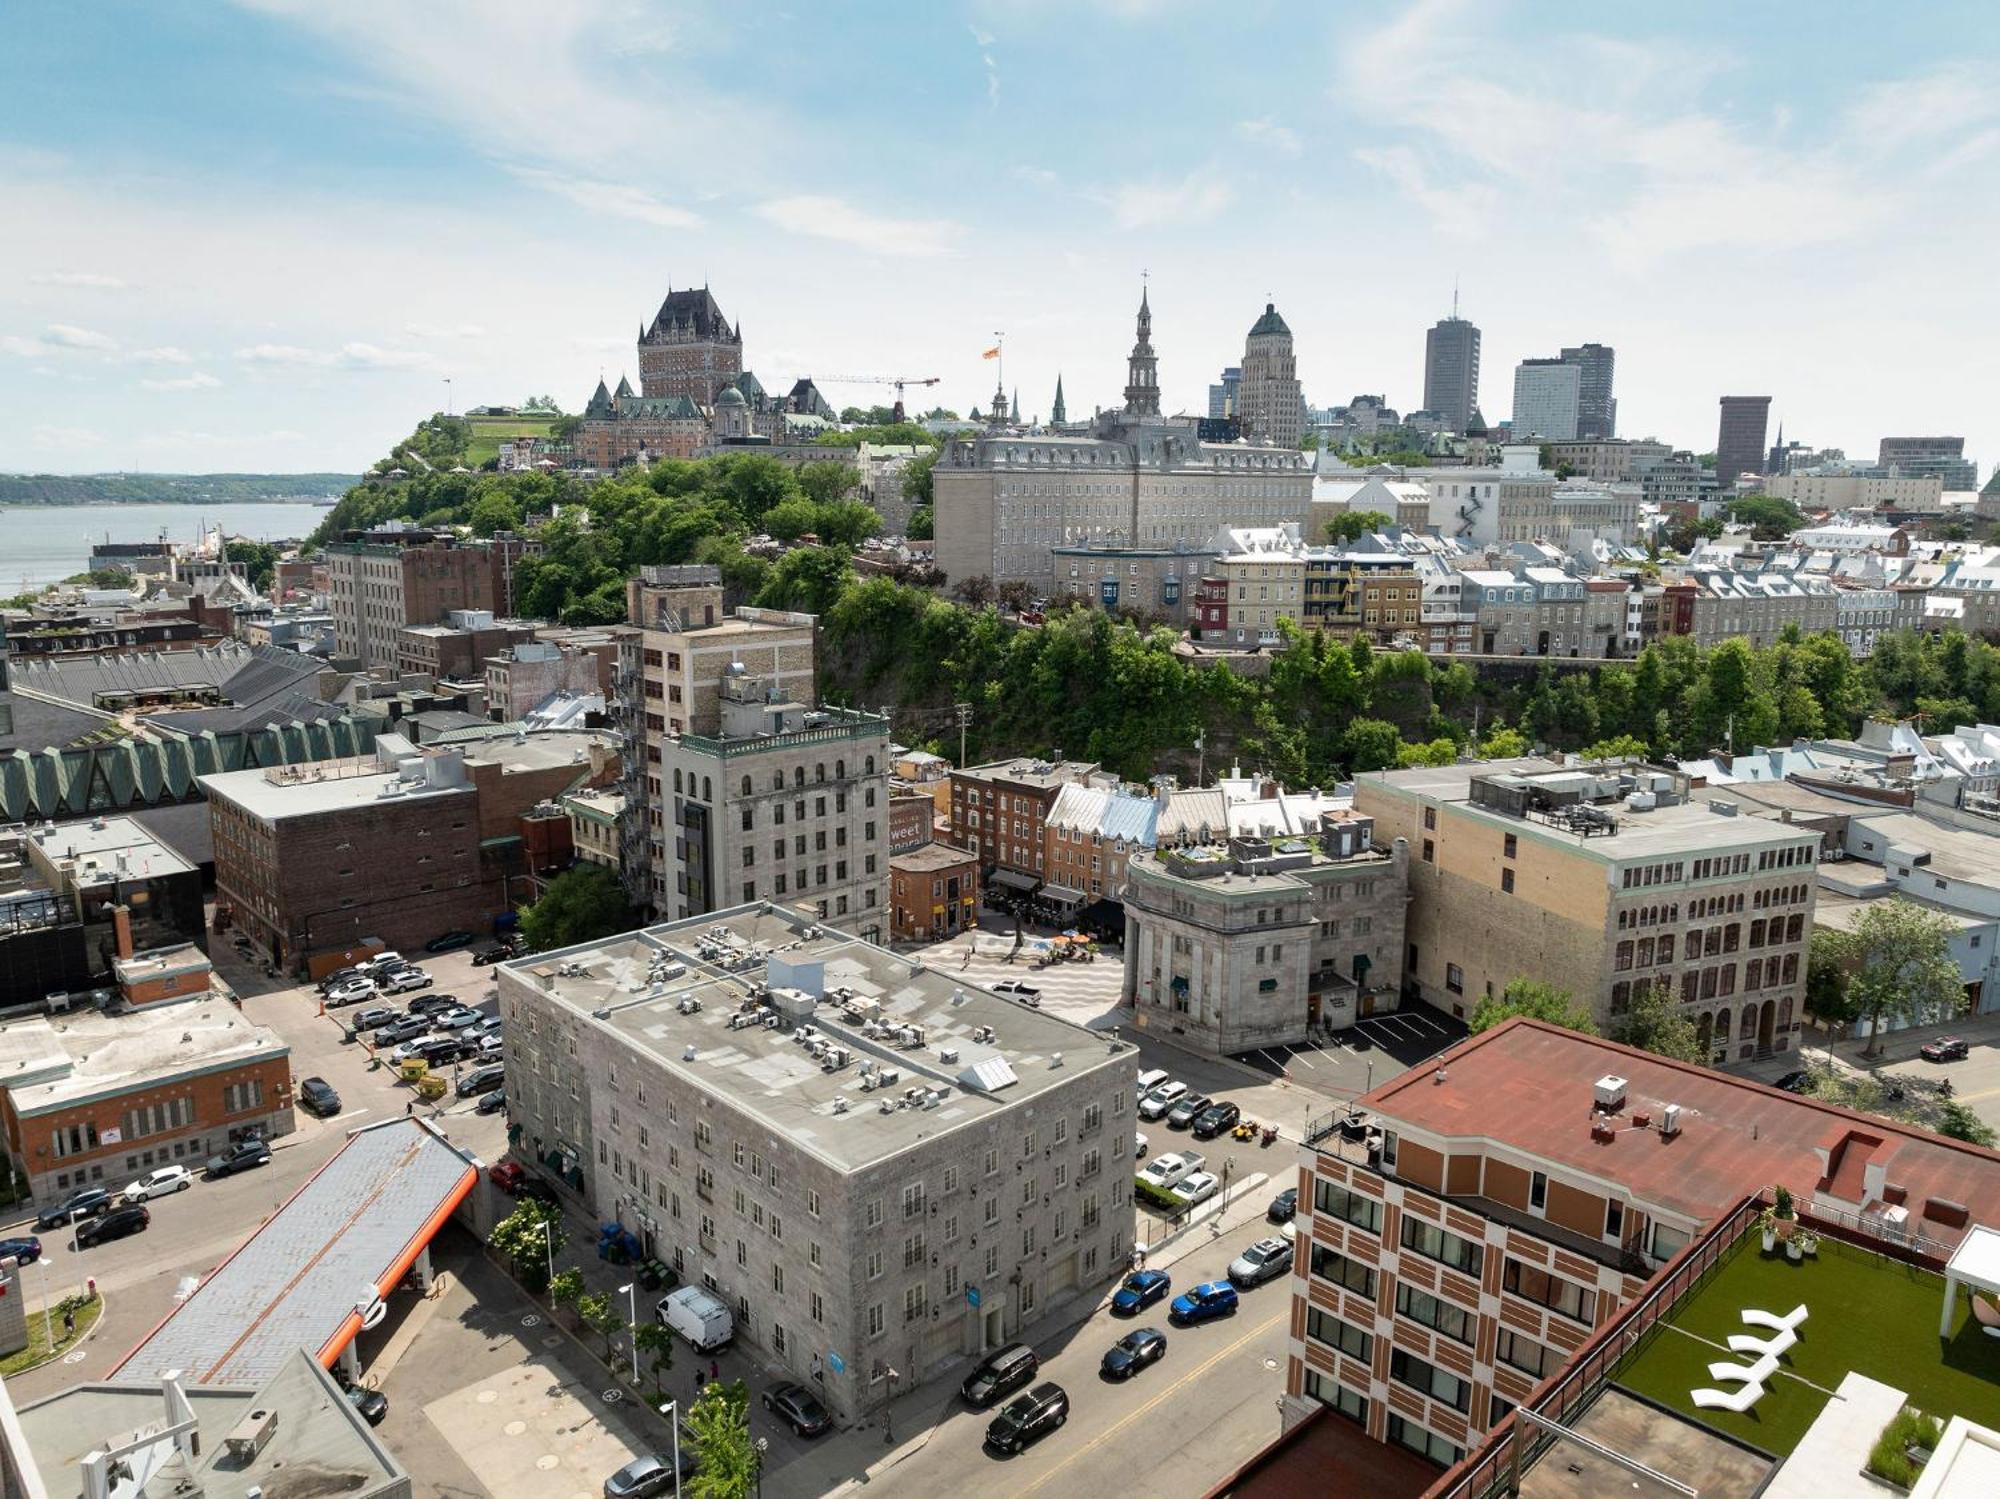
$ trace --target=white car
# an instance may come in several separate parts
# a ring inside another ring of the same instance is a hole
[[[1171,1188],[1188,1176],[1201,1171],[1206,1161],[1199,1153],[1189,1151],[1166,1154],[1155,1158],[1139,1174],[1139,1179],[1162,1189]]]
[[[1162,1118],[1188,1091],[1188,1084],[1177,1080],[1171,1080],[1156,1089],[1140,1102],[1137,1113],[1141,1119],[1155,1120]]]
[[[375,984],[368,978],[355,978],[337,985],[326,993],[326,1002],[331,1005],[339,1006],[358,1003],[375,996],[378,992]]]
[[[366,973],[382,972],[405,965],[404,960],[400,954],[394,951],[383,951],[354,965]]]
[[[1220,1189],[1221,1184],[1218,1177],[1206,1171],[1197,1171],[1184,1177],[1171,1188],[1172,1195],[1191,1208],[1215,1195]]]
[[[185,1190],[194,1184],[194,1177],[187,1166],[174,1165],[157,1169],[128,1185],[122,1195],[127,1201],[140,1202]]]
[[[379,989],[386,994],[396,994],[430,987],[434,981],[431,976],[414,967],[398,969],[379,979]]]

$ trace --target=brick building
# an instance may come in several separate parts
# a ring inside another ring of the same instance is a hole
[[[946,844],[930,842],[889,856],[890,941],[899,943],[939,941],[976,926],[980,891],[978,855]]]
[[[325,549],[330,609],[333,616],[337,652],[360,659],[365,668],[396,668],[402,631],[408,626],[439,623],[455,610],[505,611],[498,594],[492,554],[485,545],[460,543],[453,535],[393,522],[369,532],[353,532]]]
[[[533,640],[512,644],[483,661],[488,716],[499,723],[517,721],[555,693],[590,696],[599,692],[599,664],[597,655],[541,640]]]
[[[489,609],[452,610],[442,623],[411,625],[398,631],[396,670],[405,675],[428,675],[439,681],[479,681],[483,676],[485,660],[516,644],[536,640],[538,627],[534,622],[499,618]]]
[[[1095,763],[1017,759],[951,770],[951,843],[978,853],[989,881],[1019,890],[1033,890],[1046,880],[1046,822],[1063,786],[1090,782],[1100,773]]]
[[[918,849],[932,841],[936,802],[927,792],[909,789],[892,780],[888,796],[888,848],[892,854]]]

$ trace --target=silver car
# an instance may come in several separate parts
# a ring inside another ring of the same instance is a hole
[[[1293,1247],[1278,1236],[1257,1240],[1230,1263],[1227,1269],[1228,1278],[1240,1288],[1249,1288],[1279,1277],[1290,1271],[1293,1258]]]

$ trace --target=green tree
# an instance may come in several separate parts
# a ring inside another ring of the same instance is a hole
[[[1996,1133],[1968,1106],[1954,1099],[1945,1099],[1937,1104],[1937,1132],[1948,1137],[1991,1148],[1996,1144]]]
[[[229,537],[224,541],[230,566],[241,569],[245,578],[253,588],[261,592],[267,592],[274,582],[276,564],[281,555],[279,548],[271,544],[240,537]],[[122,586],[130,581],[122,576],[120,582],[108,586]]]
[[[1480,757],[1486,759],[1500,759],[1521,758],[1528,754],[1530,746],[1527,740],[1519,731],[1512,728],[1496,724],[1481,741],[1479,747]]]
[[[585,1292],[585,1283],[581,1270],[575,1267],[571,1267],[557,1273],[547,1286],[552,1306],[575,1310]]]
[[[699,1470],[683,1486],[688,1499],[745,1499],[756,1487],[758,1456],[750,1433],[748,1388],[743,1380],[708,1383],[687,1412],[687,1424],[700,1458]]]
[[[1804,517],[1794,502],[1754,493],[1729,502],[1730,519],[1753,526],[1753,535],[1760,540],[1775,540],[1784,538],[1804,525]]]
[[[1506,985],[1500,996],[1481,996],[1468,1023],[1471,1033],[1480,1033],[1516,1016],[1525,1016],[1586,1034],[1597,1034],[1597,1027],[1588,1009],[1577,1004],[1569,991],[1558,989],[1542,981],[1517,976]]]
[[[577,1301],[576,1310],[580,1321],[603,1339],[605,1360],[608,1364],[612,1355],[612,1337],[625,1325],[615,1307],[612,1295],[606,1291],[582,1295]]]
[[[1836,1030],[1844,1028],[1856,1018],[1848,993],[1848,956],[1844,933],[1830,928],[1815,927],[1810,938],[1804,999],[1805,1012],[1825,1028]]]
[[[1370,510],[1341,514],[1328,521],[1325,528],[1326,538],[1329,543],[1339,545],[1350,543],[1361,537],[1381,530],[1395,528],[1395,518],[1380,511]]]
[[[854,577],[849,556],[844,549],[826,546],[799,547],[785,554],[772,569],[754,600],[759,607],[801,611],[822,616],[833,608]]]
[[[475,535],[486,538],[503,531],[518,531],[522,524],[519,506],[509,492],[495,488],[482,494],[472,502],[467,515],[467,522]]]
[[[1649,757],[1651,752],[1646,742],[1630,734],[1621,734],[1589,744],[1580,752],[1585,759],[1596,760],[1644,759]]]
[[[664,1391],[663,1375],[671,1368],[673,1359],[673,1336],[664,1325],[655,1320],[642,1322],[635,1327],[633,1334],[634,1342],[651,1377],[654,1398],[657,1403]]]
[[[832,505],[848,497],[860,484],[860,473],[853,463],[839,460],[821,460],[800,465],[796,474],[797,483],[808,499],[819,505]]]
[[[1628,1011],[1613,1024],[1612,1039],[1662,1056],[1688,1062],[1702,1063],[1708,1060],[1702,1051],[1696,1026],[1682,1014],[1669,985],[1661,983],[1642,986],[1633,994]]]
[[[941,450],[933,448],[914,457],[903,468],[900,479],[902,497],[914,507],[930,507],[934,502],[933,472]]]
[[[1878,1054],[1886,1023],[1937,1022],[1958,1014],[1965,1006],[1964,982],[1949,945],[1955,929],[1950,918],[1898,895],[1868,904],[1839,945],[1849,970],[1847,996],[1856,1017],[1867,1022],[1871,1030],[1865,1054]]]
[[[538,951],[550,951],[629,930],[638,922],[617,874],[605,866],[581,862],[551,880],[540,898],[520,913],[521,929],[531,945]]]
[[[567,1234],[560,1210],[553,1205],[530,1199],[524,1199],[489,1232],[488,1246],[510,1263],[514,1274],[532,1294],[537,1294],[549,1284],[548,1264],[565,1246]]]
[[[1349,723],[1342,738],[1342,756],[1351,772],[1356,774],[1391,768],[1396,764],[1402,747],[1401,739],[1394,725],[1378,719],[1360,718]]]
[[[930,504],[923,504],[912,510],[907,524],[905,534],[910,540],[926,540],[934,538],[934,509]]]

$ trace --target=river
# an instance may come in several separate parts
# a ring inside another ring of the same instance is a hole
[[[303,538],[319,524],[327,509],[309,503],[222,503],[214,504],[127,504],[60,506],[13,506],[0,511],[0,596],[33,590],[86,570],[91,545],[105,541],[140,542],[156,539],[164,532],[169,540],[186,545],[196,542],[204,525],[220,525],[226,533],[264,542]]]

